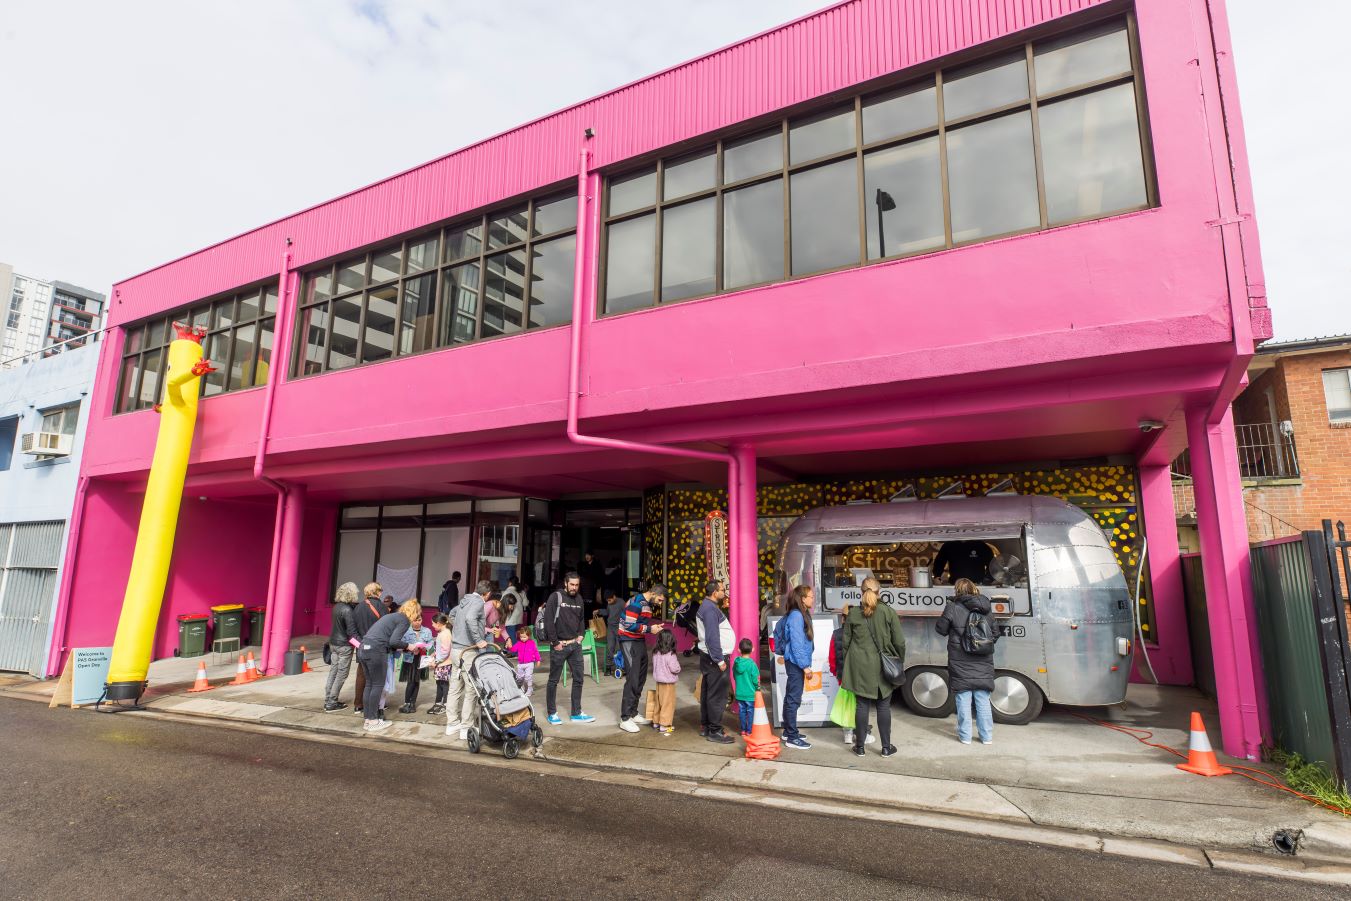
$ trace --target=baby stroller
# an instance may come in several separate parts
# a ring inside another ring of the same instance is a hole
[[[490,646],[475,657],[469,666],[468,681],[478,701],[479,712],[477,726],[468,730],[468,748],[473,753],[479,752],[485,740],[502,746],[504,756],[509,759],[516,758],[522,745],[528,740],[536,750],[541,746],[543,739],[542,731],[536,723],[531,702],[516,682],[514,669],[498,648]]]

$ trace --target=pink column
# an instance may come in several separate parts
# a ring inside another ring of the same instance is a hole
[[[1139,469],[1141,493],[1140,511],[1147,543],[1147,561],[1154,609],[1155,635],[1149,637],[1148,658],[1157,678],[1162,684],[1189,685],[1194,682],[1182,580],[1179,545],[1169,465],[1142,465]],[[1143,675],[1138,653],[1136,670]]]
[[[739,442],[732,445],[731,450],[737,461],[736,504],[730,505],[729,528],[734,558],[731,562],[730,619],[733,630],[739,639],[750,638],[758,653],[759,612],[758,565],[757,475],[754,446]]]
[[[282,671],[291,636],[302,542],[306,492],[304,484],[293,483],[289,487],[285,499],[282,534],[274,601],[267,626],[270,642],[265,669],[269,673],[278,673]]]
[[[1232,756],[1258,760],[1264,732],[1265,693],[1260,678],[1261,671],[1251,593],[1249,555],[1232,413],[1228,408],[1219,422],[1209,422],[1204,407],[1187,410],[1188,444],[1191,458],[1206,598],[1224,752]]]

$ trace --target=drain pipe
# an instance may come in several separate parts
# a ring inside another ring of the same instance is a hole
[[[569,373],[566,434],[569,441],[575,444],[602,448],[633,451],[721,463],[727,466],[727,487],[729,524],[738,523],[738,463],[734,454],[699,450],[582,434],[579,429],[580,370],[583,334],[589,323],[589,312],[586,308],[587,230],[589,223],[588,206],[591,199],[588,192],[589,170],[589,149],[584,145],[581,150],[578,183],[577,229],[572,318],[570,331]],[[735,526],[729,530],[729,558],[738,559],[736,552],[742,537]],[[588,140],[593,135],[589,128],[585,136]]]
[[[69,596],[73,587],[75,563],[82,533],[82,520],[86,502],[86,496],[89,480],[87,476],[81,475],[78,480],[72,515],[68,531],[60,585],[58,591],[58,604],[45,671],[46,676],[56,675],[59,671],[60,658],[65,649],[65,636],[69,610]]]
[[[264,634],[260,647],[259,669],[265,673],[271,647],[271,626],[273,622],[273,609],[277,586],[281,543],[288,490],[286,485],[265,475],[263,470],[270,423],[276,388],[289,358],[290,306],[287,302],[288,286],[290,275],[291,254],[288,250],[283,254],[278,286],[278,307],[272,364],[269,371],[252,476],[272,488],[277,493],[277,498],[267,590],[265,600],[265,617]],[[288,248],[292,241],[288,238],[286,242]]]

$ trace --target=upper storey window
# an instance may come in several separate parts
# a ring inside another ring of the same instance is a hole
[[[125,334],[116,408],[118,413],[150,408],[161,400],[164,371],[167,367],[168,345],[175,338],[174,321],[207,328],[207,334],[202,343],[204,356],[217,369],[200,380],[202,396],[208,396],[265,384],[271,359],[277,303],[277,285],[275,279],[269,283],[211,301],[204,302],[149,321],[123,327]]]
[[[341,260],[306,274],[301,292],[294,373],[304,375],[342,369],[498,336],[567,323],[571,320],[577,199],[570,194],[524,202]]]
[[[810,115],[794,118],[611,178],[607,188],[602,312],[617,313],[1146,208],[1153,202],[1131,19],[1110,20],[1063,36],[1027,43],[976,63],[940,71],[892,89],[856,97]]]

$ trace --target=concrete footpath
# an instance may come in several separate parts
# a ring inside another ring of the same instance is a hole
[[[1287,875],[1351,884],[1351,820],[1236,775],[1209,779],[1177,771],[1175,757],[1053,706],[1028,727],[997,727],[993,746],[958,744],[953,721],[915,717],[898,702],[893,714],[893,741],[901,753],[883,760],[872,745],[866,758],[853,755],[835,726],[805,730],[814,747],[810,752],[784,749],[776,761],[746,760],[742,743],[720,746],[699,739],[690,658],[679,690],[675,735],[662,736],[649,729],[633,735],[617,729],[620,682],[608,677],[585,679],[583,708],[598,718],[594,724],[548,727],[538,764],[573,768],[580,777],[636,779],[653,787],[818,812],[904,822],[1175,862],[1214,866],[1275,868]],[[210,658],[158,661],[151,667],[149,707],[158,714],[249,728],[284,729],[328,740],[469,754],[464,742],[444,734],[444,717],[396,713],[404,686],[388,703],[392,727],[377,735],[366,735],[351,708],[327,714],[321,704],[327,669],[312,651],[310,674],[268,677],[247,685],[228,686],[235,664],[210,665]],[[1133,685],[1125,706],[1076,712],[1119,725],[1152,730],[1152,741],[1185,751],[1190,710],[1202,711],[1214,745],[1220,745],[1214,705],[1192,690]],[[6,695],[46,700],[55,682],[30,682],[0,688]],[[1271,841],[1280,830],[1297,837],[1299,851],[1295,857],[1278,856]],[[185,693],[201,660],[207,661],[211,692]],[[497,747],[485,745],[477,760],[519,766],[526,760],[506,762]],[[543,718],[545,671],[536,674],[535,705]],[[421,712],[431,705],[435,687],[428,681],[418,699]],[[296,640],[314,651],[322,642],[315,636]],[[349,676],[342,698],[350,702],[354,677]],[[567,689],[560,689],[560,706],[566,714]]]

